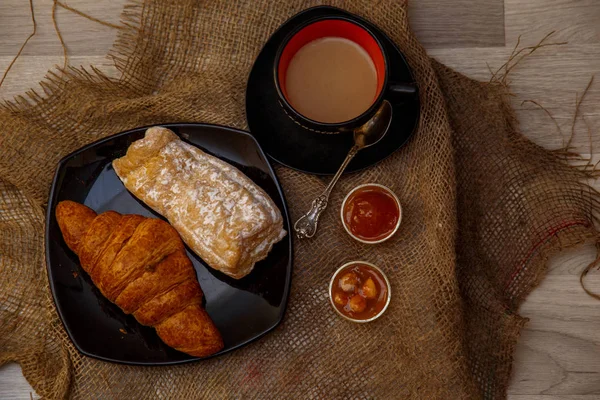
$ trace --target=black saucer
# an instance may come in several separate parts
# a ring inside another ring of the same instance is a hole
[[[316,174],[332,174],[336,172],[353,144],[352,133],[326,134],[313,132],[303,128],[294,122],[285,112],[279,102],[276,89],[273,68],[276,53],[280,44],[288,34],[303,22],[320,16],[342,16],[359,21],[368,26],[382,43],[389,58],[389,81],[398,82],[414,82],[414,78],[404,57],[388,36],[372,24],[359,17],[337,8],[324,6],[309,9],[298,14],[283,24],[279,30],[274,33],[264,46],[256,60],[249,77],[246,94],[246,113],[250,131],[270,157],[281,164],[304,172]],[[393,114],[390,130],[381,142],[360,152],[349,165],[346,171],[351,172],[363,169],[381,161],[407,142],[417,126],[420,112],[419,99],[416,95],[412,100],[402,103],[395,103],[389,99],[393,106]]]

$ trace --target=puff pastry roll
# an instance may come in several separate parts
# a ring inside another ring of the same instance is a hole
[[[146,131],[145,137],[131,144],[125,156],[113,161],[115,171],[128,190],[150,207],[166,218],[179,233],[188,246],[211,267],[238,280],[251,272],[256,262],[266,258],[273,245],[282,239],[287,233],[283,228],[283,218],[278,208],[264,191],[236,168],[179,139],[172,131],[161,127],[152,127]]]

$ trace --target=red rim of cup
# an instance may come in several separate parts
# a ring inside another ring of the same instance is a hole
[[[305,45],[315,40],[326,37],[340,37],[350,40],[359,45],[368,53],[375,66],[377,77],[377,90],[372,105],[382,96],[386,81],[386,58],[380,44],[370,32],[364,27],[354,22],[342,19],[324,19],[309,24],[303,27],[298,31],[292,35],[283,48],[277,62],[276,71],[276,81],[279,91],[289,107],[294,110],[297,114],[316,123],[326,125],[336,125],[343,124],[358,118],[370,111],[370,109],[350,120],[339,123],[326,123],[318,121],[314,121],[295,110],[291,105],[287,96],[286,84],[287,70],[291,61],[296,53]]]

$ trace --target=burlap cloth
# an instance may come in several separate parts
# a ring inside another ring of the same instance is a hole
[[[199,121],[246,128],[244,103],[245,85],[253,61],[270,34],[287,18],[318,1],[253,1],[139,0],[126,5],[119,37],[111,54],[122,76],[111,80],[95,70],[71,69],[50,74],[38,93],[31,92],[0,109],[0,365],[13,360],[21,364],[25,376],[40,396],[51,398],[264,398],[493,399],[506,397],[514,346],[525,320],[517,314],[518,305],[543,276],[547,258],[554,252],[597,236],[593,224],[596,204],[591,190],[584,182],[590,173],[568,166],[563,154],[542,149],[521,137],[502,84],[477,83],[428,58],[407,24],[406,2],[359,0],[330,2],[373,21],[398,44],[412,67],[420,88],[422,109],[418,132],[407,145],[376,167],[341,179],[314,241],[295,241],[295,263],[289,306],[283,324],[259,341],[225,356],[188,365],[165,367],[143,367],[112,364],[81,356],[67,338],[50,296],[44,262],[44,208],[56,162],[68,153],[98,138],[134,127],[164,122]],[[393,298],[385,317],[366,325],[352,324],[335,315],[328,300],[327,283],[336,266],[353,259],[365,259],[383,267],[392,282]],[[397,236],[385,244],[369,247],[353,241],[343,230],[336,212],[345,193],[357,184],[375,181],[393,188],[404,206],[404,219]],[[302,213],[328,180],[276,166],[294,220]]]

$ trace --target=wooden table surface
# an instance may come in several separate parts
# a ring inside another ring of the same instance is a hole
[[[553,149],[563,144],[571,130],[577,93],[581,94],[593,74],[600,72],[600,0],[415,0],[410,2],[409,11],[412,27],[432,56],[470,77],[486,80],[491,76],[487,64],[496,69],[506,61],[520,34],[525,45],[535,44],[546,34],[555,30],[553,41],[568,41],[567,45],[541,49],[514,69],[510,77],[512,91],[516,96],[514,102],[524,133],[537,143]],[[579,285],[579,273],[594,257],[594,247],[586,246],[575,251],[566,252],[550,261],[548,275],[522,306],[520,312],[531,319],[524,330],[515,355],[514,370],[508,398],[512,400],[585,400],[600,399],[600,302],[586,295]],[[38,29],[0,89],[0,99],[7,99],[37,85],[47,70],[62,62],[62,50],[53,28],[51,17],[52,0],[34,0]],[[95,65],[111,74],[117,74],[105,55],[115,37],[115,31],[59,8],[57,18],[70,55],[71,65]],[[32,28],[28,0],[0,0],[0,73],[5,70]],[[580,110],[582,117],[577,122],[574,143],[582,153],[589,153],[590,137],[595,149],[600,149],[600,75],[597,83],[592,86]],[[18,365],[11,364],[0,368],[0,399],[37,397],[22,375]],[[68,0],[69,5],[103,20],[118,24],[124,0]],[[544,112],[528,104],[520,105],[524,99],[537,100],[555,116],[563,135]],[[590,277],[590,287],[600,290],[600,271]]]

